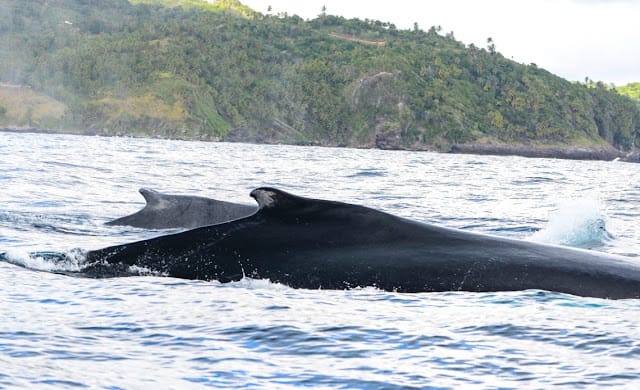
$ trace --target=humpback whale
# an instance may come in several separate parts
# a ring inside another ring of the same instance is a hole
[[[542,244],[474,233],[417,222],[358,205],[300,197],[274,188],[253,189],[251,196],[257,200],[260,209],[250,216],[223,223],[150,239],[86,252],[87,266],[80,271],[84,277],[108,277],[134,275],[142,267],[171,277],[229,282],[246,277],[265,279],[295,288],[324,289],[343,289],[370,286],[389,291],[408,292],[464,291],[479,292],[538,289],[584,296],[615,299],[626,298],[640,298],[640,264],[629,258],[584,250]]]
[[[256,206],[233,203],[214,199],[196,196],[172,195],[162,193],[151,189],[142,188],[138,190],[146,202],[145,206],[138,212],[106,223],[106,225],[123,225],[148,229],[163,229],[184,228],[189,229],[216,224],[244,217],[252,214],[257,210]]]

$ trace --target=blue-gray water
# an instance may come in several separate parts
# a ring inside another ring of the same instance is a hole
[[[28,252],[47,251],[75,253],[74,249],[93,249],[157,235],[163,232],[102,225],[110,219],[136,211],[144,204],[136,189],[144,186],[170,193],[206,196],[250,204],[249,190],[266,184],[302,195],[362,204],[421,221],[497,235],[577,246],[640,258],[640,165],[636,164],[364,150],[0,133],[0,250],[8,260],[0,264],[0,388],[241,388],[500,388],[640,388],[640,300],[611,301],[546,292],[397,294],[368,288],[346,291],[298,290],[256,279],[227,284],[154,277],[142,277],[99,280],[65,277],[52,271],[78,268],[78,263],[56,264],[28,256]]]

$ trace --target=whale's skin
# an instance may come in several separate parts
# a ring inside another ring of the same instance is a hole
[[[626,298],[640,298],[640,264],[630,258],[583,250],[490,236],[416,222],[365,207],[338,202],[298,197],[273,188],[258,188],[251,193],[261,208],[251,216],[224,223],[142,241],[87,252],[87,267],[82,270],[84,276],[95,277],[125,276],[137,273],[131,269],[144,268],[171,277],[229,282],[247,277],[265,279],[295,288],[322,289],[343,289],[370,286],[389,291],[408,292],[468,291],[473,292],[508,291],[538,289],[583,296],[615,299]]]
[[[189,229],[216,224],[248,216],[257,211],[257,206],[247,205],[223,201],[205,197],[167,194],[146,188],[140,188],[139,191],[146,201],[145,206],[136,213],[107,222],[106,225],[119,225],[147,229],[175,229],[180,228]]]

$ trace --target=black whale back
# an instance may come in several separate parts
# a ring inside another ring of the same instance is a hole
[[[259,188],[250,193],[259,203],[259,211],[248,217],[217,225],[199,228],[181,233],[89,252],[87,258],[92,264],[84,271],[95,276],[110,276],[121,273],[129,265],[144,267],[180,278],[227,281],[238,280],[244,276],[269,279],[292,287],[338,289],[360,286],[375,286],[382,289],[406,292],[435,291],[498,291],[539,289],[610,298],[640,297],[640,267],[626,259],[585,251],[475,234],[416,222],[364,207],[337,202],[298,197],[273,188]]]

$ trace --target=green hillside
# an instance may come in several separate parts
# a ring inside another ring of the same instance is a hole
[[[443,37],[435,28],[402,30],[389,23],[324,15],[309,21],[291,15],[262,15],[233,0],[219,1],[214,4],[199,0],[57,0],[0,0],[0,126],[48,127],[65,131],[198,139],[215,139],[370,147],[448,150],[455,143],[506,143],[544,145],[614,146],[622,150],[633,150],[640,128],[640,113],[634,101],[602,86],[591,87],[569,82],[531,64],[526,66],[506,59],[491,46],[486,49],[462,44],[450,33]],[[19,114],[11,95],[18,90],[31,92],[32,100],[23,97]]]
[[[616,88],[619,93],[632,99],[640,101],[640,82],[635,82],[637,83],[630,83],[624,86]]]

